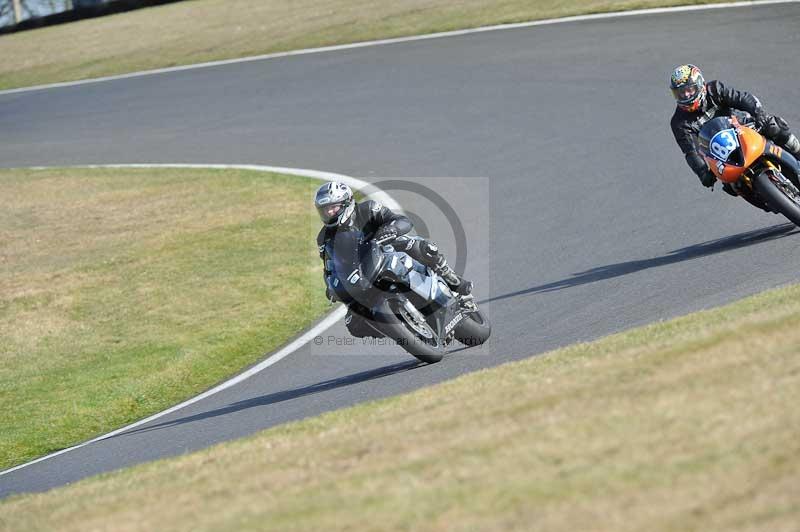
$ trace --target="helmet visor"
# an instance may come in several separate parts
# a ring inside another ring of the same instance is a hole
[[[697,82],[690,82],[672,89],[673,96],[678,103],[683,104],[691,103],[699,97],[701,90],[701,88]]]
[[[340,202],[336,203],[333,203],[317,206],[317,210],[323,223],[328,224],[333,223],[342,212],[345,206],[345,202]]]

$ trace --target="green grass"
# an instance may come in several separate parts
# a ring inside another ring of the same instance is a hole
[[[800,287],[794,286],[755,296],[732,305],[641,328],[462,377],[437,386],[275,428],[249,438],[194,453],[92,478],[42,494],[15,496],[0,503],[0,529],[15,530],[417,530],[768,531],[795,531],[800,520],[800,377]]]
[[[372,0],[294,0],[290,2],[271,0],[189,0],[182,2],[78,22],[0,36],[0,89],[104,76],[143,70],[291,50],[443,31],[486,25],[518,22],[582,14],[677,5],[714,3],[722,0],[506,0],[406,0],[399,2]]]
[[[173,405],[234,374],[280,346],[320,316],[326,308],[314,240],[319,223],[309,201],[319,183],[303,178],[243,171],[187,170],[53,169],[55,170],[0,170],[0,365],[0,470],[71,445]]]

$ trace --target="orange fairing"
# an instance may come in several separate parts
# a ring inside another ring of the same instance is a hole
[[[705,157],[708,165],[711,170],[720,181],[728,183],[732,183],[738,181],[742,174],[763,155],[766,145],[766,139],[761,135],[749,127],[737,126],[736,129],[744,160],[744,166],[737,166],[729,164],[724,164],[717,160],[707,156]]]
[[[751,166],[764,152],[766,145],[766,139],[761,135],[752,129],[747,127],[741,127],[738,129],[739,137],[743,152],[745,161],[744,167],[747,168]]]

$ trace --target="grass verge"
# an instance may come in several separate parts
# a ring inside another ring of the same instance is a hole
[[[399,2],[372,0],[296,0],[289,2],[274,0],[191,0],[111,16],[0,36],[0,89],[90,78],[150,69],[306,48],[428,33],[488,25],[643,8],[719,2],[723,0],[496,0],[406,0]]]
[[[318,260],[314,243],[318,223],[308,200],[319,183],[304,178],[244,171],[156,169],[0,170],[0,376],[0,470],[71,445],[163,409],[193,395],[253,363],[309,325],[328,308],[321,291]]]
[[[0,527],[29,531],[60,530],[536,530],[792,531],[800,520],[800,329],[800,287],[794,286],[755,296],[732,305],[664,322],[462,377],[435,387],[268,430],[258,435],[191,454],[93,478],[47,493],[14,497],[0,503]]]

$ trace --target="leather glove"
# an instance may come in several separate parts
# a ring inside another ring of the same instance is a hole
[[[781,129],[779,124],[774,116],[764,114],[756,117],[756,125],[761,133],[763,135],[767,137],[774,137],[780,133]]]
[[[704,187],[713,188],[714,184],[716,181],[716,177],[711,171],[707,169],[704,174],[700,175],[699,178]]]
[[[391,224],[387,224],[380,227],[375,233],[374,240],[384,243],[394,240],[398,235],[397,230]]]
[[[755,124],[759,129],[763,127],[765,123],[769,121],[769,115],[764,111],[763,107],[757,107],[753,116]]]

